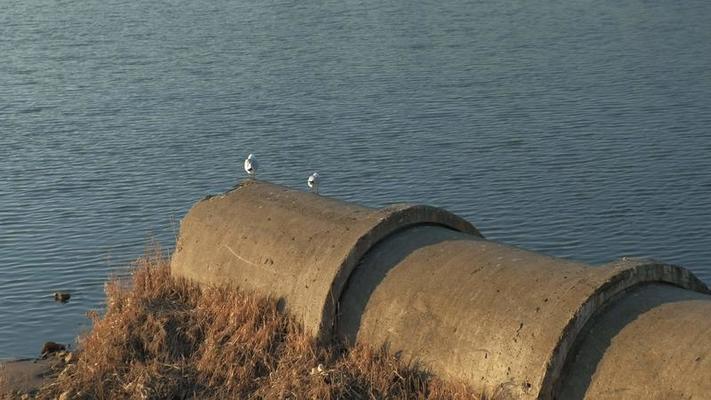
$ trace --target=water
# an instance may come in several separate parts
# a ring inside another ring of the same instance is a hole
[[[558,256],[600,264],[623,255],[643,255],[686,266],[711,284],[711,3],[706,0],[674,1],[434,1],[268,1],[3,0],[0,15],[0,357],[36,355],[45,339],[68,343],[89,324],[83,313],[103,306],[103,282],[112,274],[121,274],[153,238],[171,248],[179,219],[199,197],[230,188],[242,176],[241,161],[250,152],[256,153],[262,168],[260,178],[305,189],[305,178],[316,169],[322,176],[321,193],[374,206],[407,201],[442,206],[471,220],[487,237]],[[67,305],[53,303],[51,295],[55,290],[69,290],[75,295]]]

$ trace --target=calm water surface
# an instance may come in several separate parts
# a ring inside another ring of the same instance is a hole
[[[261,160],[262,178],[304,189],[305,177],[316,169],[323,177],[322,194],[376,206],[406,201],[442,206],[469,219],[488,237],[555,255],[599,264],[623,255],[643,255],[686,266],[711,284],[711,4],[708,0],[492,1],[387,1],[69,0],[4,0],[0,12],[0,358],[36,355],[45,339],[68,343],[88,324],[84,312],[102,307],[104,280],[123,271],[153,237],[170,249],[178,221],[199,197],[230,188],[242,176],[241,161],[251,151]],[[70,304],[55,304],[50,297],[55,290],[70,290],[74,295]]]

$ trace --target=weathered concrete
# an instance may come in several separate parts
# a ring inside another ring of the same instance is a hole
[[[480,389],[523,399],[581,398],[604,399],[602,388],[617,381],[616,367],[628,367],[637,360],[628,344],[634,338],[646,342],[636,350],[678,341],[704,349],[679,348],[678,362],[709,353],[710,342],[693,338],[708,334],[709,289],[685,269],[649,260],[626,259],[598,267],[551,257],[484,239],[472,225],[445,211],[425,206],[400,206],[376,210],[253,180],[229,193],[199,202],[182,222],[180,238],[172,262],[173,273],[209,284],[230,283],[283,299],[289,310],[303,319],[306,328],[326,339],[333,333],[349,341],[361,341],[376,345],[387,343],[406,358],[420,361],[440,375],[465,381]],[[619,338],[620,348],[599,347],[598,353],[575,359],[576,348],[587,348],[586,331],[632,332]],[[664,393],[700,393],[705,387],[697,382],[711,376],[709,365],[696,360],[689,379],[671,380]],[[644,307],[621,306],[630,293],[640,293],[647,308],[652,303],[660,311],[657,318],[639,317]],[[624,309],[629,321],[624,328],[612,326],[620,319],[604,319],[617,308]],[[692,303],[668,305],[671,292],[697,296]],[[666,318],[674,312],[679,321],[703,320],[682,329],[670,326]],[[645,375],[628,373],[626,385],[648,385]],[[684,391],[675,386],[682,383],[696,385],[694,390]],[[644,361],[660,363],[665,359],[661,356]],[[637,289],[651,284],[659,291]],[[590,375],[591,364],[600,370]]]
[[[369,343],[387,343],[407,357],[420,360],[443,376],[475,383],[488,391],[508,392],[512,398],[550,398],[570,349],[586,322],[608,300],[643,282],[666,282],[690,289],[704,291],[706,287],[683,269],[643,260],[627,260],[596,269],[583,264],[555,258],[436,227],[412,227],[386,239],[372,248],[353,274],[341,299],[339,332],[346,337]]]
[[[259,181],[249,180],[236,189],[223,195],[209,197],[196,204],[181,223],[180,236],[171,263],[173,273],[199,282],[213,284],[233,283],[244,289],[258,291],[283,299],[289,310],[303,319],[304,326],[311,332],[322,337],[331,335],[338,298],[351,272],[365,253],[376,243],[397,230],[416,225],[440,225],[475,236],[479,235],[478,231],[466,221],[448,212],[429,206],[399,205],[379,210],[364,207]]]
[[[605,312],[598,315],[576,345],[577,354],[569,359],[557,398],[568,400],[595,399],[599,400],[616,399],[711,399],[711,301],[703,294],[659,284],[651,284],[639,287],[613,303]]]

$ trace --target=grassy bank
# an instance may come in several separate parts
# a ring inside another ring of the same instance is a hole
[[[238,291],[221,288],[202,289],[186,281],[172,278],[167,261],[158,253],[138,260],[130,284],[116,280],[106,284],[107,308],[104,315],[92,314],[93,328],[82,337],[75,358],[36,395],[40,399],[72,398],[81,399],[402,399],[479,399],[465,386],[443,382],[412,366],[405,364],[383,349],[373,349],[362,346],[346,349],[338,345],[320,346],[290,317],[279,312],[274,300],[247,295]]]

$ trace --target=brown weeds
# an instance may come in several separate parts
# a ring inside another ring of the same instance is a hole
[[[462,385],[447,384],[411,366],[406,365],[383,349],[372,349],[362,346],[346,349],[336,345],[320,346],[290,317],[278,311],[275,300],[249,295],[229,288],[201,288],[189,282],[171,277],[168,262],[157,253],[138,260],[129,286],[116,279],[106,284],[107,308],[103,317],[93,313],[93,329],[81,338],[78,360],[40,391],[38,399],[54,399],[60,396],[80,399],[474,399],[474,393]]]

